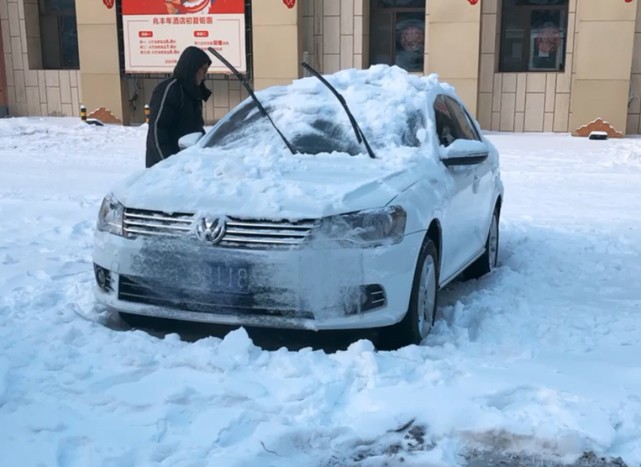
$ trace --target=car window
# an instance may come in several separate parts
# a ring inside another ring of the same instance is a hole
[[[461,104],[454,99],[446,95],[444,98],[448,105],[454,118],[455,118],[459,126],[461,133],[463,139],[474,140],[480,140],[480,137],[467,112]]]
[[[445,147],[449,146],[454,141],[457,139],[465,139],[465,138],[460,129],[457,121],[451,110],[446,103],[444,96],[438,96],[435,101],[434,106],[436,133],[439,144]]]

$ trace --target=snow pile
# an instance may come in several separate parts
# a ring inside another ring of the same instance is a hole
[[[502,213],[500,266],[493,274],[477,281],[452,284],[442,293],[436,327],[424,344],[390,352],[376,352],[369,341],[360,341],[335,354],[311,349],[266,351],[254,345],[244,330],[188,343],[171,334],[158,337],[139,331],[115,331],[102,325],[110,317],[93,307],[91,249],[93,228],[100,200],[109,186],[143,166],[145,128],[89,128],[65,119],[0,120],[0,301],[0,448],[2,465],[116,466],[165,465],[222,466],[465,465],[464,454],[476,449],[539,455],[549,461],[572,461],[590,450],[597,456],[619,456],[631,466],[641,463],[641,296],[638,279],[641,275],[641,172],[639,139],[593,141],[553,135],[489,135],[502,154],[502,172],[507,194]]]
[[[346,210],[362,209],[382,206],[419,177],[418,163],[428,167],[422,171],[436,170],[436,157],[418,144],[427,140],[426,128],[431,128],[427,112],[428,97],[434,93],[453,92],[448,85],[439,83],[436,76],[416,77],[399,68],[380,65],[366,70],[344,70],[327,78],[343,95],[376,156],[370,159],[364,144],[359,144],[347,114],[330,90],[315,77],[303,78],[287,86],[273,87],[257,93],[257,97],[267,109],[272,119],[298,153],[292,154],[276,131],[248,97],[236,115],[229,115],[215,126],[211,134],[206,135],[198,146],[162,161],[150,170],[135,174],[113,189],[116,198],[126,206],[172,212],[204,212],[212,206],[225,206],[227,216],[297,219],[329,215]],[[387,197],[378,204],[347,208],[343,202],[360,190],[371,190],[381,178],[386,178]],[[311,148],[323,147],[322,152],[310,154]],[[229,138],[231,124],[234,129]]]

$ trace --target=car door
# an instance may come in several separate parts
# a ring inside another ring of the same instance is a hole
[[[469,166],[473,176],[470,202],[474,209],[469,213],[472,224],[469,226],[471,234],[472,255],[478,253],[485,245],[494,206],[495,185],[494,180],[495,168],[495,159],[490,155],[491,149],[487,147],[488,158],[483,162]],[[461,103],[449,96],[445,96],[445,100],[459,126],[463,138],[483,142],[482,138],[467,111]]]
[[[459,271],[471,254],[471,249],[466,239],[473,224],[469,218],[473,210],[471,206],[473,175],[471,168],[463,166],[447,167],[441,163],[446,196],[441,219],[442,237],[441,279],[446,282]],[[440,95],[435,99],[433,108],[435,121],[434,129],[436,133],[437,155],[457,139],[462,138],[457,122],[445,100],[445,96]]]
[[[480,187],[481,176],[478,166],[483,164],[446,166],[442,165],[448,200],[443,211],[442,225],[443,239],[441,269],[441,277],[443,281],[447,281],[460,272],[470,262],[483,246],[478,229],[481,216],[479,209],[485,210],[478,192]],[[434,107],[436,139],[438,146],[438,154],[458,139],[480,140],[480,136],[472,126],[462,125],[459,119],[461,107],[452,105],[457,102],[445,95],[440,95],[435,99]]]

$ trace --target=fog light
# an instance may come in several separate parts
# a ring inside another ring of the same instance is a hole
[[[94,264],[94,269],[95,279],[99,288],[104,291],[112,291],[111,282],[110,272],[106,269]]]
[[[346,315],[352,315],[380,308],[386,305],[386,295],[382,286],[378,284],[368,284],[359,287],[350,294],[346,294],[347,300],[345,300],[343,305]]]

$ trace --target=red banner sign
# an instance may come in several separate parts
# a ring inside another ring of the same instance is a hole
[[[290,9],[294,8],[296,1],[297,0],[283,0],[283,3]]]
[[[103,0],[103,2],[108,9],[114,8],[113,7],[115,3],[115,0]]]
[[[171,73],[181,53],[186,47],[194,45],[205,49],[212,47],[218,51],[241,72],[246,72],[245,15],[245,0],[121,0],[125,54],[125,72],[130,73]],[[224,65],[212,56],[212,63],[209,73],[231,73]],[[115,0],[102,0],[111,2]]]

